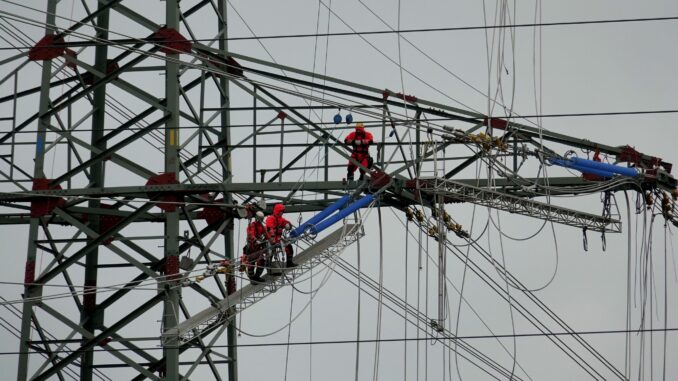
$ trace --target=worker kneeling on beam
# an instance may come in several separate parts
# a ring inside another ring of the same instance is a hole
[[[267,217],[266,222],[266,229],[267,227],[270,242],[274,245],[281,245],[283,231],[292,229],[291,223],[283,217],[283,215],[285,208],[283,204],[276,204],[273,209],[273,214]],[[293,253],[292,245],[288,243],[284,248],[286,259],[286,267],[290,268],[298,266],[292,261]]]
[[[264,223],[264,213],[260,211],[256,211],[255,218],[247,227],[247,242],[244,249],[243,257],[241,262],[245,264],[247,268],[247,274],[252,283],[257,283],[264,282],[262,276],[265,266],[266,254],[265,250],[269,239]]]
[[[344,140],[345,144],[350,145],[352,148],[351,158],[359,163],[366,168],[372,168],[373,160],[369,153],[369,147],[373,142],[373,137],[371,133],[365,130],[364,123],[358,122],[355,127],[355,131],[351,132]],[[350,159],[347,168],[347,180],[351,182],[354,178],[354,173],[358,167],[351,159]],[[364,168],[360,168],[360,175],[359,180],[363,180],[365,172]]]

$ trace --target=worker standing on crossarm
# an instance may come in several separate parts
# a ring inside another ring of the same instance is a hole
[[[358,122],[355,127],[355,131],[351,132],[344,140],[345,144],[350,145],[352,149],[351,158],[367,168],[372,168],[373,159],[369,154],[369,147],[373,142],[373,137],[371,133],[365,130],[364,123]],[[350,160],[347,167],[347,180],[351,182],[354,178],[354,173],[358,167],[358,166]],[[363,180],[365,172],[364,168],[360,168],[360,175],[359,180]]]
[[[276,204],[273,209],[273,214],[267,217],[266,222],[266,229],[267,227],[270,242],[274,245],[279,245],[281,241],[283,232],[285,230],[291,230],[292,226],[290,222],[283,217],[283,215],[285,208],[283,204]],[[286,267],[290,268],[298,266],[292,261],[293,253],[293,249],[291,244],[287,244],[284,248],[286,257]]]
[[[268,232],[264,225],[264,212],[257,211],[254,219],[247,227],[247,241],[241,262],[245,264],[247,268],[247,275],[253,283],[259,283],[264,281],[262,276],[265,265],[265,250],[268,239]]]

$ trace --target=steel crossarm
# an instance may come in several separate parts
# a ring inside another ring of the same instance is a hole
[[[518,197],[486,188],[481,188],[455,181],[438,178],[423,182],[421,191],[431,193],[450,199],[454,202],[467,202],[517,214],[549,221],[561,224],[599,232],[621,232],[621,221],[613,218],[592,214],[537,201],[531,199]]]
[[[147,198],[149,193],[159,194],[164,193],[198,194],[209,192],[230,192],[237,193],[250,191],[255,192],[287,192],[298,188],[298,182],[255,182],[253,183],[227,183],[179,184],[147,185],[94,188],[82,188],[35,190],[11,192],[0,192],[0,202],[23,202],[39,196],[62,197],[128,197]],[[329,192],[338,189],[345,189],[351,191],[358,189],[361,185],[355,181],[345,184],[341,181],[305,181],[304,190],[308,191]],[[521,191],[524,186],[546,186],[544,178],[525,178],[520,181],[500,178],[492,181],[495,186],[512,192]],[[591,183],[576,177],[550,177],[547,183],[552,186],[567,187],[584,186]],[[454,182],[462,184],[475,185],[484,188],[488,183],[486,179],[458,179]],[[623,183],[618,189],[626,189],[631,187]],[[557,194],[570,194],[565,191],[558,191]]]

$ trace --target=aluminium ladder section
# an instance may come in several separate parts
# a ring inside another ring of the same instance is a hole
[[[288,269],[281,269],[281,275],[272,275],[268,274],[264,275],[265,282],[258,284],[248,284],[220,301],[180,323],[174,328],[163,332],[162,337],[164,341],[175,339],[181,344],[187,343],[197,337],[201,337],[204,332],[209,332],[216,326],[224,323],[238,313],[284,286],[285,278],[296,278],[333,256],[337,255],[364,235],[361,224],[347,224],[325,237],[294,257],[297,267]]]

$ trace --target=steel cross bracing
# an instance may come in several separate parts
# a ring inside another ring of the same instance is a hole
[[[236,348],[234,330],[218,323],[179,349],[163,340],[164,354],[141,349],[120,329],[156,326],[160,315],[166,332],[181,324],[179,314],[193,316],[192,298],[210,302],[226,299],[233,287],[212,279],[188,288],[170,288],[179,256],[198,250],[200,267],[234,255],[231,224],[244,216],[245,204],[265,199],[267,212],[274,202],[285,201],[289,212],[318,212],[340,196],[375,184],[340,181],[349,152],[341,140],[342,128],[328,128],[318,117],[301,112],[307,105],[350,109],[381,136],[376,168],[393,179],[381,193],[380,207],[432,206],[431,189],[413,189],[403,185],[441,160],[451,163],[452,169],[437,176],[455,180],[437,190],[447,197],[593,230],[619,231],[618,221],[531,200],[541,196],[531,186],[561,195],[623,190],[673,190],[669,163],[622,146],[615,147],[500,120],[489,122],[485,116],[450,106],[229,52],[226,42],[226,1],[165,1],[165,12],[143,13],[143,3],[126,0],[99,0],[95,8],[75,3],[73,16],[78,22],[59,19],[58,0],[47,1],[46,28],[26,41],[15,40],[16,45],[34,45],[46,35],[104,42],[113,30],[111,14],[136,28],[130,45],[100,44],[74,47],[75,55],[62,51],[69,43],[53,42],[47,58],[30,62],[25,51],[0,61],[0,112],[13,118],[0,129],[0,224],[28,224],[28,243],[18,379],[59,377],[79,360],[80,379],[92,379],[98,366],[117,366],[149,379],[180,379],[186,362],[194,362],[220,380],[215,351],[209,347],[226,332],[230,349]],[[590,182],[574,176],[543,179],[515,164],[520,160],[574,148],[601,152],[643,169],[645,177],[631,181]],[[67,343],[73,354],[30,365],[36,346],[49,347],[29,340],[34,330],[42,337],[46,320],[57,341],[80,337],[79,343]],[[505,152],[481,149],[468,142],[473,133],[490,125],[508,148]],[[481,160],[498,170],[490,185],[486,179],[459,179],[464,169]],[[71,309],[45,298],[50,285],[68,286]],[[253,123],[237,128],[231,123],[230,112],[248,114]],[[107,295],[98,293],[106,278],[125,284]],[[236,352],[228,350],[229,379],[236,379]],[[51,257],[45,270],[35,269],[39,251]],[[218,47],[190,42],[206,35],[218,39]],[[450,139],[448,125],[464,131],[465,139]],[[146,298],[140,291],[151,284],[159,294]],[[442,126],[426,122],[431,116],[449,119]],[[294,136],[310,137],[308,145],[291,142]],[[94,346],[105,350],[108,356],[92,356]],[[543,147],[535,141],[540,136],[555,147]],[[415,112],[415,118],[405,119],[405,108]],[[513,166],[500,164],[501,158],[515,161]],[[322,89],[325,99],[309,96]],[[120,356],[121,349],[133,352],[132,356]],[[187,346],[201,350],[195,357]],[[129,372],[114,375],[128,379]],[[187,43],[171,45],[183,38]],[[152,309],[161,305],[164,313]]]

